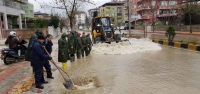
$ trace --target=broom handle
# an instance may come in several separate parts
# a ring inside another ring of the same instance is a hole
[[[55,63],[53,60],[54,59],[50,60],[51,62],[52,60],[52,62],[56,67],[64,79],[66,81],[67,81],[64,76],[61,72],[59,68]],[[46,49],[47,48],[43,47],[47,54],[50,56],[50,55]]]
[[[64,71],[64,70],[57,66],[53,59],[49,61],[52,62],[57,68],[58,69],[62,70],[66,75],[70,78],[70,77],[67,72]],[[50,56],[50,55],[46,49],[47,48],[43,47],[48,55]]]

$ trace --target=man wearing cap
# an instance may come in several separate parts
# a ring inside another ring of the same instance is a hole
[[[79,31],[78,33],[77,36],[78,34],[77,39],[77,58],[80,59],[81,55],[82,43],[80,35],[81,37],[81,33]]]
[[[35,70],[34,69],[35,75],[34,74],[35,78],[35,82],[36,88],[43,89],[44,87],[43,88],[42,84],[47,83],[49,82],[45,81],[43,71],[43,67],[46,59],[50,60],[53,58],[46,54],[46,53],[42,46],[43,46],[43,41],[44,43],[45,37],[42,35],[38,35],[37,37],[37,41],[34,41],[36,42],[32,45],[31,52],[31,60],[30,58],[33,67]]]
[[[87,39],[85,35],[85,31],[84,33],[83,31],[81,39],[82,43],[82,49],[81,54],[82,52],[82,57],[84,57],[84,51],[86,56],[88,56],[89,53],[88,52],[87,45],[88,47],[87,40]]]

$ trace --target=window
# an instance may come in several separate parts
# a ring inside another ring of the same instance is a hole
[[[156,1],[152,1],[151,4],[153,6],[157,5],[156,4]]]
[[[120,13],[122,13],[122,8],[117,8],[117,12]]]
[[[160,15],[165,14],[167,14],[167,10],[160,10]]]
[[[136,4],[134,4],[134,8],[136,8]]]
[[[169,5],[176,5],[177,3],[177,1],[169,1]]]
[[[112,10],[115,10],[115,8],[112,8]]]
[[[168,6],[167,1],[161,1],[161,6],[167,6],[167,4]]]
[[[176,14],[177,12],[177,10],[176,9],[172,9],[171,11],[170,9],[170,14]]]
[[[109,26],[110,24],[109,19],[107,18],[101,18],[101,22],[103,26]]]
[[[146,15],[145,11],[142,11],[142,16]]]

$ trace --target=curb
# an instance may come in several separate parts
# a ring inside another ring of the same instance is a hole
[[[156,39],[153,39],[152,42],[164,45],[177,47],[180,48],[188,49],[189,50],[200,51],[200,45],[196,45],[184,43],[176,42],[170,42]]]

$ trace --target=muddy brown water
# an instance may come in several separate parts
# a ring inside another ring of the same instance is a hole
[[[65,70],[69,73],[75,85],[84,85],[91,81],[94,82],[96,87],[90,89],[82,90],[66,90],[62,84],[64,81],[61,77],[57,70],[54,74],[55,79],[49,84],[48,88],[52,89],[51,93],[54,94],[199,94],[200,90],[200,62],[199,64],[200,58],[200,53],[176,48],[171,48],[166,46],[162,46],[162,50],[158,51],[150,51],[131,54],[125,55],[101,55],[91,54],[88,56],[71,63],[68,61],[68,68]],[[57,63],[57,64],[61,67],[61,63]],[[55,61],[56,59],[56,53],[55,55]]]

